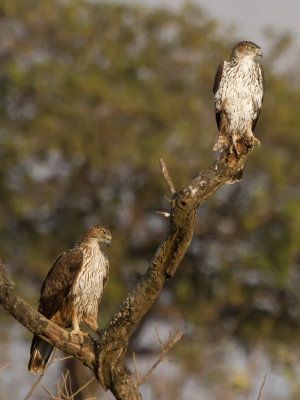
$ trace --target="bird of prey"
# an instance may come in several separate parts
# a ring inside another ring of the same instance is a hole
[[[41,289],[38,311],[53,322],[64,328],[73,327],[73,333],[82,334],[79,325],[82,320],[93,330],[97,332],[98,328],[97,318],[98,312],[98,307],[102,293],[108,279],[109,273],[109,265],[107,257],[100,249],[100,244],[110,245],[112,237],[110,231],[106,227],[97,225],[90,228],[81,241],[70,250],[58,256],[52,267],[48,273]],[[53,346],[36,335],[34,335],[31,346],[30,353],[30,358],[28,366],[29,371],[33,373],[40,373],[44,369],[53,349]]]
[[[213,89],[216,117],[219,133],[218,139],[213,149],[237,154],[241,153],[239,144],[241,143],[250,148],[256,143],[260,144],[259,140],[254,137],[253,133],[262,107],[264,92],[264,74],[262,65],[256,61],[256,56],[262,56],[262,51],[260,47],[251,41],[242,41],[234,47],[229,62],[223,61],[220,65],[215,76]]]

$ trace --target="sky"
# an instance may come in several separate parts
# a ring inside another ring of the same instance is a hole
[[[296,0],[251,0],[247,1],[243,0],[206,0],[196,0],[195,2],[207,10],[211,16],[219,20],[223,20],[229,23],[233,23],[237,28],[237,32],[241,34],[241,39],[245,39],[257,42],[263,47],[265,43],[266,39],[263,33],[264,28],[271,27],[275,32],[282,33],[291,33],[295,40],[295,45],[300,46],[300,25],[299,21],[300,11],[300,1]],[[174,0],[165,0],[165,4],[174,2]],[[179,4],[184,1],[175,0]]]

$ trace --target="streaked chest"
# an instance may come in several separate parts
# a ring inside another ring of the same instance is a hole
[[[103,291],[103,281],[106,275],[106,258],[99,248],[98,244],[89,246],[84,249],[84,256],[82,268],[77,277],[72,289],[72,296],[76,305],[81,309],[80,312],[87,313],[89,308],[95,308],[99,301]]]
[[[235,65],[230,62],[225,62],[223,73],[218,92],[216,94],[216,101],[223,101],[226,99],[228,103],[248,101],[250,103],[254,102],[256,106],[261,107],[262,103],[263,90],[261,72],[257,63],[252,60],[247,60]]]

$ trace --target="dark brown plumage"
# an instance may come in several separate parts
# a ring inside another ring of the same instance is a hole
[[[100,244],[104,244],[109,245],[111,241],[111,234],[109,230],[103,226],[95,226],[90,228],[82,240],[73,248],[67,252],[59,255],[48,273],[41,289],[38,311],[46,317],[58,325],[64,328],[72,327],[74,333],[80,333],[79,323],[82,321],[86,322],[92,330],[97,331],[98,327],[97,319],[98,311],[98,305],[109,275],[109,265],[107,257],[100,249]],[[30,358],[28,366],[29,371],[35,373],[40,373],[44,369],[53,349],[52,345],[34,335],[30,351]]]

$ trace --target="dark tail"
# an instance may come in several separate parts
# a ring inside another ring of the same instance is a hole
[[[52,352],[53,348],[53,346],[45,341],[41,339],[36,335],[34,335],[31,346],[30,353],[30,359],[28,365],[28,370],[33,373],[37,374],[42,372],[43,371]]]

